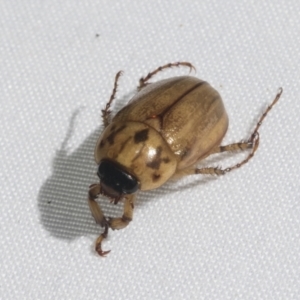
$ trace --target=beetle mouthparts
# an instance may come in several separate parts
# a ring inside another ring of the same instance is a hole
[[[116,204],[121,200],[124,195],[123,193],[120,193],[107,185],[104,183],[100,181],[100,187],[101,185],[100,193],[105,196],[109,198],[110,198],[111,202],[115,202],[113,203]]]

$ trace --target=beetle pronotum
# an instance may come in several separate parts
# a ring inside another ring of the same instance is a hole
[[[283,91],[281,87],[274,100],[261,116],[248,140],[227,145],[220,145],[228,127],[228,117],[219,93],[206,82],[191,76],[174,77],[153,83],[148,82],[156,74],[164,69],[173,67],[183,66],[195,69],[191,63],[185,62],[167,64],[158,68],[139,81],[138,93],[132,98],[130,102],[111,119],[110,107],[116,95],[118,81],[122,73],[121,71],[116,74],[113,92],[102,114],[104,129],[97,143],[95,150],[95,159],[98,165],[98,175],[101,183],[93,184],[89,187],[88,200],[91,212],[96,222],[104,228],[104,232],[97,238],[95,248],[100,256],[104,256],[111,251],[103,251],[101,247],[102,240],[107,237],[108,229],[121,229],[127,226],[132,219],[135,199],[138,190],[144,191],[154,189],[159,187],[172,178],[195,174],[222,175],[247,163],[253,156],[259,145],[259,129],[265,117],[279,99]],[[228,151],[238,151],[250,150],[248,156],[239,163],[224,169],[214,167],[196,168],[198,162],[213,154]],[[100,194],[107,196],[115,204],[124,199],[124,212],[121,218],[106,218],[96,200]]]

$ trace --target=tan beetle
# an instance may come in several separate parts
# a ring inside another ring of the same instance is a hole
[[[105,128],[98,141],[95,150],[95,159],[98,165],[98,175],[101,183],[90,185],[88,200],[91,212],[96,222],[105,228],[103,232],[96,241],[95,249],[100,256],[104,256],[111,251],[103,251],[101,247],[102,240],[107,237],[108,229],[121,229],[127,226],[132,219],[135,199],[137,190],[145,191],[158,188],[171,178],[195,174],[222,175],[247,163],[253,156],[259,146],[259,135],[258,130],[267,114],[279,99],[283,91],[281,87],[275,98],[262,115],[250,137],[247,141],[221,146],[220,144],[228,128],[228,117],[219,93],[206,82],[194,77],[188,76],[174,77],[149,84],[149,79],[161,70],[175,66],[184,66],[195,69],[191,63],[185,62],[177,62],[162,66],[140,79],[138,92],[125,107],[121,110],[110,120],[110,107],[115,97],[118,80],[122,73],[121,71],[116,74],[113,92],[102,114],[103,121]],[[197,168],[196,164],[210,155],[226,151],[244,150],[250,149],[248,157],[234,166],[223,169],[213,167]],[[123,216],[119,218],[106,218],[95,199],[101,194],[108,196],[114,204],[125,198]]]

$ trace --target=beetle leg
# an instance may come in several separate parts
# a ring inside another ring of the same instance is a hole
[[[159,67],[153,71],[151,72],[145,77],[140,78],[138,90],[140,90],[149,83],[148,82],[154,75],[163,70],[169,68],[182,66],[189,67],[191,72],[192,70],[196,71],[195,67],[190,63],[188,62],[177,62],[175,63],[169,63],[165,65]]]
[[[108,221],[109,227],[113,229],[113,230],[118,229],[122,229],[126,227],[132,219],[133,217],[133,213],[135,197],[135,194],[129,194],[131,195],[127,195],[125,199],[124,206],[123,216],[120,218],[112,218]]]
[[[110,252],[110,250],[108,251],[103,251],[101,247],[101,243],[103,239],[107,237],[108,229],[109,226],[107,221],[104,216],[103,212],[98,204],[95,200],[100,193],[100,184],[94,184],[90,186],[90,187],[88,195],[88,201],[91,212],[97,224],[99,224],[103,227],[105,227],[105,229],[103,233],[98,237],[95,243],[95,249],[100,256],[104,256]]]
[[[274,100],[273,101],[267,108],[257,123],[255,128],[249,140],[251,142],[253,142],[255,139],[259,129],[263,122],[263,121],[269,112],[278,101],[280,98],[283,91],[282,87],[281,89],[280,87],[279,90],[276,95]]]
[[[97,224],[100,224],[103,228],[103,226],[107,225],[107,220],[106,220],[102,211],[100,207],[96,201],[95,200],[100,193],[100,184],[92,184],[89,189],[88,196],[88,202],[92,215],[94,218]]]
[[[119,79],[122,74],[122,71],[120,71],[116,74],[115,78],[114,87],[110,98],[106,105],[105,109],[101,111],[102,113],[102,117],[105,128],[106,127],[109,125],[109,116],[111,112],[109,109],[112,103],[115,98],[116,92],[117,92],[118,82]]]
[[[95,249],[98,254],[103,257],[104,257],[112,250],[103,251],[101,246],[102,240],[106,238],[108,233],[108,224],[105,225],[105,229],[104,231],[97,239],[95,243]]]
[[[218,167],[214,167],[196,168],[190,168],[177,171],[174,175],[173,178],[179,178],[186,175],[200,174],[207,175],[217,175],[217,176],[226,174],[227,173],[234,169],[238,168],[247,163],[254,155],[259,145],[259,136],[258,131],[255,140],[253,141],[253,145],[252,150],[249,154],[244,160],[237,164],[231,167],[225,168],[227,169],[222,169]]]
[[[215,147],[209,154],[210,155],[229,151],[227,152],[240,151],[238,150],[242,151],[253,148],[253,142],[249,141],[236,143],[231,144],[222,146]]]
[[[284,89],[280,88],[273,101],[267,108],[258,121],[255,128],[250,137],[248,141],[226,145],[227,146],[219,146],[213,149],[208,155],[229,151],[252,149],[248,156],[245,159],[231,167],[227,167],[226,169],[223,169],[215,167],[197,168],[180,170],[175,173],[174,178],[177,178],[185,175],[200,174],[218,175],[222,175],[240,167],[248,162],[254,155],[258,148],[259,144],[259,134],[258,130],[262,124],[263,121],[269,112],[278,101]]]
[[[282,88],[280,88],[275,98],[271,104],[267,108],[257,123],[255,128],[248,141],[244,142],[236,143],[224,146],[219,146],[213,149],[209,154],[209,155],[222,152],[229,151],[243,150],[250,149],[254,147],[255,147],[255,140],[258,133],[258,130],[262,124],[263,121],[269,112],[272,108],[278,101],[283,91]]]
[[[254,136],[254,140],[250,142],[253,144],[252,149],[252,150],[249,154],[244,160],[239,163],[238,163],[231,167],[229,167],[224,170],[226,173],[232,171],[232,170],[240,167],[248,162],[254,155],[258,148],[259,144],[259,134],[257,131],[255,136]],[[253,135],[252,135],[251,140],[253,136]]]
[[[258,148],[259,144],[259,134],[257,131],[255,138],[251,143],[251,148],[252,150],[245,159],[231,167],[227,167],[226,169],[214,168],[208,168],[196,169],[195,172],[197,174],[204,174],[223,175],[231,171],[234,169],[240,168],[240,167],[248,162],[254,155]],[[227,145],[230,146],[232,145]]]

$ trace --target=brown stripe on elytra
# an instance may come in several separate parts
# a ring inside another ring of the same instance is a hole
[[[111,146],[114,142],[115,135],[120,132],[125,128],[126,128],[126,125],[122,125],[121,127],[116,130],[111,132],[109,136],[107,137],[107,141],[108,141]]]
[[[149,117],[148,120],[153,119],[158,119],[160,126],[161,129],[163,126],[163,120],[164,114],[168,112],[174,106],[179,102],[188,94],[199,87],[206,84],[207,85],[209,84],[203,80],[192,87],[183,94],[178,97],[173,103],[160,113],[156,115],[152,116]]]
[[[175,101],[163,111],[155,117],[159,117],[160,119],[161,127],[163,127],[163,118],[164,114],[170,110],[174,106],[187,95],[192,92],[192,91],[205,84],[209,84],[207,82],[203,81],[200,82],[196,84],[188,90],[186,91],[175,100],[177,101]]]
[[[212,114],[218,117],[219,118],[221,118],[224,113],[224,110],[222,109],[222,105],[218,105],[217,101],[222,101],[219,94],[217,93],[212,94],[214,95],[210,95],[209,101],[207,101],[203,107],[203,111],[208,117],[209,113],[211,116]]]
[[[134,142],[137,144],[141,142],[143,142],[147,140],[148,140],[148,135],[149,129],[147,128],[136,132],[134,136]]]

